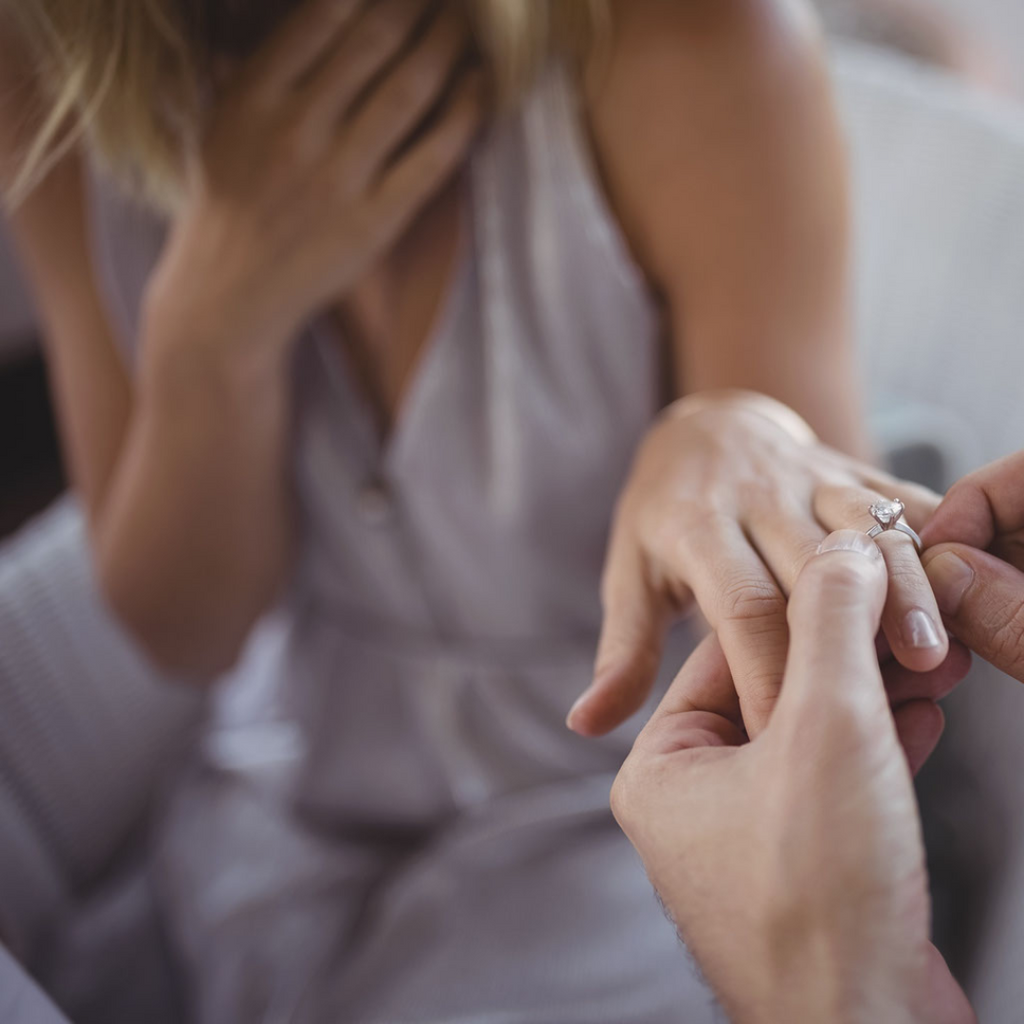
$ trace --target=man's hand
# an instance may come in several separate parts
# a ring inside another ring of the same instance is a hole
[[[955,485],[921,535],[927,547],[923,561],[946,624],[956,637],[1001,670],[1024,682],[1024,452],[989,465]]]
[[[749,743],[743,729],[735,688],[716,638],[709,638],[687,664],[637,742],[613,789],[613,808],[689,946],[734,1021],[767,1024],[798,1021],[960,1024],[974,1019],[967,1001],[929,939],[930,914],[923,846],[908,757],[918,763],[932,749],[942,730],[942,715],[933,700],[915,699],[891,709],[874,646],[886,597],[886,569],[878,547],[862,533],[846,532],[829,537],[798,579],[789,604],[790,652],[780,696],[765,730]],[[930,685],[938,696],[964,666],[957,654],[931,675]]]

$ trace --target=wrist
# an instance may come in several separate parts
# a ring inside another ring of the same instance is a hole
[[[816,433],[800,415],[784,403],[761,393],[740,389],[724,389],[695,393],[678,400],[670,405],[663,414],[665,418],[673,420],[684,419],[713,410],[743,410],[769,421],[803,446],[812,446],[820,443]]]
[[[814,1021],[823,1024],[875,1024],[883,1019],[887,1024],[924,1024],[919,979],[895,974],[888,963],[874,960],[870,955],[866,961],[842,951],[842,944],[825,934],[783,934],[765,931],[761,955],[743,959],[747,965],[756,964],[747,984],[736,986],[734,1005],[729,1006],[727,997],[722,999],[736,1024],[789,1024],[793,1021]],[[728,995],[728,986],[723,986],[723,994]]]
[[[136,374],[137,392],[141,406],[152,411],[167,410],[176,415],[212,412],[236,417],[245,410],[264,407],[267,400],[282,393],[289,382],[285,346],[262,346],[244,337],[234,338],[206,327],[199,318],[189,322],[150,316],[148,310],[143,320],[139,362]]]
[[[284,317],[274,321],[251,314],[235,315],[226,303],[209,302],[197,297],[187,297],[156,281],[144,295],[141,318],[138,375],[142,388],[205,384],[231,390],[240,385],[250,388],[272,386],[283,378],[291,341],[299,328]]]
[[[228,361],[249,362],[280,359],[307,315],[269,287],[245,260],[238,258],[237,246],[226,249],[217,243],[217,231],[211,239],[178,225],[146,287],[142,303],[143,334],[147,348],[167,342],[177,348],[218,349]]]

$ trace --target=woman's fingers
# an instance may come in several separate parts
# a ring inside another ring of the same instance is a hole
[[[818,522],[809,515],[806,509],[797,506],[789,509],[779,508],[759,515],[748,524],[747,531],[754,546],[785,594],[791,594],[795,582],[806,563],[816,554],[827,533]]]
[[[393,162],[396,154],[439,102],[468,51],[469,27],[465,17],[449,4],[445,4],[416,45],[396,63],[366,99],[348,127],[344,145],[366,179],[372,178]]]
[[[665,632],[671,619],[671,610],[665,600],[650,584],[644,554],[638,549],[628,522],[624,521],[614,529],[602,581],[603,621],[592,683],[572,707],[567,719],[567,727],[583,735],[598,736],[611,731],[639,710],[648,697],[660,667]]]
[[[740,746],[746,739],[735,689],[724,654],[716,636],[712,633],[696,648],[676,677],[638,739],[637,745],[649,755],[670,754],[683,750],[717,746]]]
[[[718,639],[733,677],[744,724],[752,738],[767,724],[784,673],[788,642],[785,595],[736,522],[705,519],[690,527],[681,523],[677,539],[664,549],[642,555],[627,532],[614,539],[604,585],[605,618],[595,681],[570,713],[570,727],[588,734],[607,732],[641,707],[649,693],[660,663],[664,632],[679,601],[670,602],[666,595],[691,592]]]
[[[942,735],[945,721],[941,708],[931,700],[915,700],[897,707],[893,709],[893,716],[899,741],[905,753],[911,773],[916,776],[934,751]]]
[[[967,676],[972,662],[971,655],[967,647],[957,641],[951,641],[949,655],[939,667],[928,672],[913,672],[892,659],[881,663],[881,668],[887,694],[893,706],[919,699],[937,701],[949,695]]]
[[[900,532],[888,531],[876,539],[886,561],[890,579],[889,593],[883,618],[883,625],[895,658],[906,667],[923,672],[939,666],[948,654],[948,635],[943,625],[935,598],[912,540]]]
[[[928,671],[941,665],[948,653],[948,639],[933,592],[912,539],[901,531],[889,530],[876,537],[876,541],[884,557],[890,581],[882,625],[893,654],[901,664],[915,671]],[[871,530],[875,523],[868,509],[883,496],[873,491],[857,487],[822,486],[815,493],[814,510],[818,521],[828,530],[851,529]]]
[[[256,54],[246,64],[242,73],[243,81],[264,96],[279,95],[298,84],[325,56],[356,17],[363,6],[362,0],[308,0],[291,14]]]
[[[363,8],[362,12],[301,87],[307,98],[305,117],[320,129],[332,131],[351,113],[351,108],[370,86],[401,53],[425,18],[428,8],[428,0],[381,0]]]
[[[744,723],[734,683],[717,634],[711,633],[697,646],[667,690],[659,706],[652,716],[652,722],[666,715],[674,715],[695,711],[708,713],[725,719],[742,731]]]
[[[664,571],[688,584],[703,614],[717,634],[733,677],[748,734],[753,738],[766,726],[781,686],[787,656],[789,636],[785,595],[737,522],[726,520],[716,525],[712,518],[686,531],[673,551],[663,553]]]
[[[898,498],[904,504],[906,521],[919,532],[923,529],[941,503],[942,497],[927,487],[897,478],[877,467],[870,467],[845,455],[842,462],[848,473],[858,479],[864,488],[886,498]]]
[[[444,109],[425,137],[414,145],[381,179],[370,195],[370,213],[383,238],[394,238],[429,198],[448,182],[464,162],[482,121],[486,107],[487,90],[484,75],[479,71],[470,71],[464,75]]]
[[[941,710],[936,703],[951,693],[968,674],[971,664],[971,653],[961,644],[954,642],[950,644],[950,653],[943,664],[931,672],[916,673],[891,660],[881,666],[887,696],[891,704],[898,734],[912,772],[915,776],[931,755],[943,731],[944,719]]]

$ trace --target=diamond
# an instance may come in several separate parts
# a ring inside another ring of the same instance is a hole
[[[877,523],[885,529],[896,524],[902,516],[905,509],[903,503],[897,499],[879,501],[870,507],[870,513]]]

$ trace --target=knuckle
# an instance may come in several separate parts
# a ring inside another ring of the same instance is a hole
[[[747,686],[742,695],[742,707],[745,720],[755,722],[766,722],[770,717],[781,690],[781,678],[774,676],[770,677],[766,675],[758,679],[749,680]]]
[[[834,501],[837,508],[842,509],[845,516],[849,518],[851,522],[872,521],[867,509],[877,500],[874,492],[859,484],[844,483],[825,488],[825,495]]]
[[[671,564],[687,564],[699,559],[704,544],[714,547],[725,547],[726,541],[713,525],[717,517],[714,510],[711,514],[687,502],[674,505],[666,515],[664,508],[652,505],[643,508],[637,519],[639,535],[649,538],[649,549]]]
[[[743,508],[752,509],[773,509],[778,503],[778,497],[773,487],[760,479],[743,479],[736,487],[736,493],[739,505]]]
[[[931,590],[919,561],[905,560],[901,558],[892,560],[887,565],[887,571],[890,583],[893,587],[903,590]]]
[[[757,623],[775,619],[784,613],[785,602],[777,587],[770,581],[764,578],[745,575],[739,575],[726,579],[719,594],[719,604],[727,618],[747,623]]]

